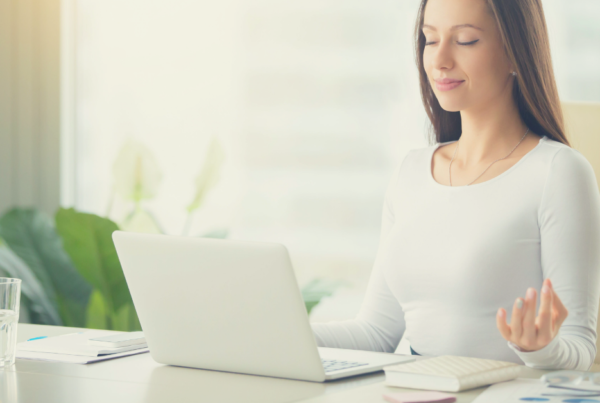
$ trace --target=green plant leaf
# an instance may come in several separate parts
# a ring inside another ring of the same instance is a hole
[[[124,144],[115,161],[113,167],[113,178],[115,191],[121,195],[124,199],[134,201],[137,205],[141,200],[154,198],[162,180],[162,175],[156,158],[150,149],[140,142],[130,139]]]
[[[69,257],[64,251],[61,239],[56,232],[52,219],[40,211],[35,209],[13,208],[0,219],[0,234],[9,246],[31,269],[42,285],[48,297],[55,305],[60,312],[65,325],[79,327],[85,325],[85,311],[92,289],[75,268]]]
[[[131,305],[124,305],[116,313],[112,319],[113,325],[113,330],[128,331],[129,329],[129,319],[130,311],[132,307]]]
[[[27,309],[30,320],[34,323],[52,325],[62,325],[61,319],[55,306],[48,297],[42,285],[27,264],[14,253],[0,237],[0,271],[4,273],[8,277],[21,279],[21,297],[23,301],[21,306]]]
[[[73,209],[61,209],[57,212],[56,219],[57,230],[63,239],[64,249],[69,255],[80,274],[96,289],[101,293],[109,316],[113,314],[126,304],[133,304],[125,279],[112,239],[112,233],[118,229],[117,225],[110,220],[91,214],[77,212]]]
[[[193,200],[187,208],[188,213],[191,213],[200,207],[207,194],[218,182],[221,168],[225,158],[225,153],[220,143],[217,138],[213,138],[210,143],[203,165],[199,174],[196,179],[196,192]]]
[[[141,326],[140,326],[134,306],[131,304],[127,304],[120,308],[120,309],[113,318],[113,330],[132,331],[141,330]]]
[[[49,274],[43,265],[37,252],[38,246],[32,232],[36,231],[31,227],[36,227],[40,220],[36,223],[32,223],[31,216],[23,209],[14,208],[0,218],[0,235],[12,251],[24,261],[38,279],[48,298],[57,309],[55,289]]]
[[[141,331],[142,329],[140,321],[134,306],[132,305],[130,310],[129,319],[129,331]]]
[[[317,278],[307,284],[300,290],[308,313],[310,314],[313,308],[319,304],[323,298],[331,296],[338,287],[343,284],[341,281],[337,281]]]
[[[86,328],[97,329],[110,329],[110,328],[107,322],[108,314],[105,301],[102,294],[99,290],[96,289],[92,292],[87,309],[86,316]]]

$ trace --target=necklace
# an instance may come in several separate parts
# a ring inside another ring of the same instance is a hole
[[[524,139],[527,134],[528,134],[529,130],[529,128],[525,133],[521,139],[517,144],[505,157],[501,158],[498,159],[494,161],[478,176],[472,181],[465,186],[468,186],[470,185],[478,179],[495,163],[501,160],[508,158]],[[451,173],[451,166],[456,154],[459,147],[459,139],[457,142],[457,147],[456,147],[453,155],[449,165],[449,178],[450,186],[452,186]]]

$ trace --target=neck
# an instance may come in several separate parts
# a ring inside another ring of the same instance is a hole
[[[521,139],[527,130],[527,128],[521,119],[517,108],[512,98],[512,91],[503,97],[503,102],[494,102],[493,106],[482,105],[476,108],[461,111],[461,117],[462,133],[460,139],[460,146],[455,159],[463,166],[473,166],[503,157],[510,152]]]

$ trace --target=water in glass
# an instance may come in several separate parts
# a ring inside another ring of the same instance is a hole
[[[14,364],[17,332],[17,326],[18,316],[15,311],[11,310],[0,309],[0,368]]]

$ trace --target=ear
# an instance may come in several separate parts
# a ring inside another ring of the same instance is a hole
[[[508,68],[507,74],[512,75],[513,72],[517,70],[517,68],[516,63],[512,60],[508,54],[505,54],[505,64]]]
[[[508,65],[509,67],[508,74],[513,74],[513,72],[516,72],[516,67],[513,63],[509,62]]]

